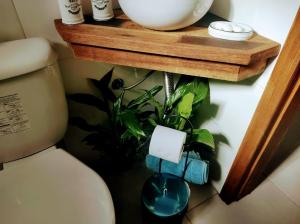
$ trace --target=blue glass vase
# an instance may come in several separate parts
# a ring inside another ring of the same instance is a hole
[[[190,196],[190,190],[189,186],[183,179],[173,175],[165,173],[158,173],[150,177],[145,183],[142,192],[142,202],[144,207],[148,212],[157,217],[164,219],[171,218],[182,215],[187,209]]]

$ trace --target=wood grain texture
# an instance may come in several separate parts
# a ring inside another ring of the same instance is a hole
[[[264,175],[267,163],[272,162],[272,158],[275,158],[278,154],[277,148],[283,138],[295,109],[300,103],[299,95],[300,87],[300,34],[300,10],[297,15],[286,42],[265,90],[241,145],[238,153],[227,178],[220,195],[225,202],[229,203],[242,197],[251,192],[264,177]]]
[[[65,25],[59,20],[55,20],[56,28],[64,40],[69,42],[75,54],[78,58],[121,65],[149,69],[210,78],[231,81],[238,81],[261,74],[265,68],[268,59],[277,55],[280,47],[278,43],[272,41],[258,35],[256,35],[248,41],[239,42],[223,40],[210,37],[207,32],[207,27],[197,24],[181,30],[169,32],[153,31],[142,27],[132,22],[122,12],[116,11],[116,19],[104,22],[97,22],[87,17],[85,24],[69,25]]]
[[[97,22],[87,18],[85,24],[69,25],[65,25],[59,20],[55,20],[56,28],[64,40],[70,43],[101,47],[115,49],[152,54],[192,59],[220,62],[243,65],[248,65],[260,60],[266,61],[268,58],[277,56],[280,48],[279,44],[256,34],[250,40],[241,42],[217,39],[209,36],[207,27],[199,26],[197,24],[181,30],[168,32],[155,31],[144,28],[132,22],[122,14],[117,13],[116,19],[104,22]]]
[[[262,73],[266,66],[266,61],[259,61],[248,66],[244,66],[232,64],[228,64],[213,62],[189,59],[172,57],[162,56],[157,55],[111,49],[73,44],[71,46],[76,57],[87,60],[98,61],[118,65],[149,69],[174,73],[217,79],[231,81],[239,81]]]
[[[256,159],[250,171],[250,175],[246,178],[245,182],[242,186],[239,194],[239,198],[240,198],[248,194],[253,190],[277,167],[283,160],[290,152],[285,149],[280,147],[284,139],[293,120],[294,116],[297,116],[297,112],[300,107],[300,74],[298,71],[298,74],[294,81],[295,85],[291,88],[290,92],[287,97],[285,103],[282,105],[281,110],[274,121],[272,126],[270,129],[270,133],[262,145],[258,158],[260,159]],[[298,133],[298,137],[300,138],[300,133]]]

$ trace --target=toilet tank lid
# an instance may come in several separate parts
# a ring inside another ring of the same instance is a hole
[[[4,42],[0,43],[0,80],[14,77],[20,75],[29,73],[43,68],[54,63],[56,61],[57,57],[47,40],[43,38],[30,38],[26,39]]]

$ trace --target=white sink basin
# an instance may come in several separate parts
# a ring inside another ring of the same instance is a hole
[[[133,21],[143,26],[151,29],[160,30],[174,30],[186,27],[196,22],[200,19],[207,13],[213,2],[213,0],[119,0],[119,3],[124,13]]]

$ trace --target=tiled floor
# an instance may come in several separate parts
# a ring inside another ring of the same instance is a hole
[[[279,189],[286,194],[286,196],[298,206],[300,207],[300,153],[300,145],[297,150],[281,165],[280,169],[275,170],[273,173],[269,178],[270,181]]]
[[[216,194],[216,196],[190,211],[187,215],[188,219],[192,221],[193,224],[203,224],[201,223],[210,224],[216,223],[229,224],[241,224],[239,223],[248,224],[269,224],[297,224],[300,220],[300,208],[296,206],[278,189],[270,182],[268,181],[264,183],[254,192],[238,202],[233,203],[229,206],[222,202],[220,198]]]
[[[253,192],[249,195],[237,202],[230,204],[229,206],[223,203],[217,195],[215,195],[211,198],[187,213],[187,217],[191,222],[193,224],[211,224],[215,223],[230,224],[240,223],[249,224],[300,224],[300,183],[299,178],[300,172],[300,145],[294,152],[280,167],[275,170],[272,175]]]
[[[300,160],[300,149],[288,160],[268,179],[253,192],[238,202],[227,205],[220,199],[216,192],[210,185],[200,186],[191,185],[191,196],[188,210],[183,220],[183,224],[240,224],[254,224],[300,224],[300,203],[298,189],[300,189],[300,184],[298,176],[300,168],[299,162]],[[143,224],[142,220],[140,202],[140,195],[144,181],[152,174],[144,167],[139,165],[120,175],[111,176],[106,180],[109,186],[114,199],[117,219],[117,224]]]

